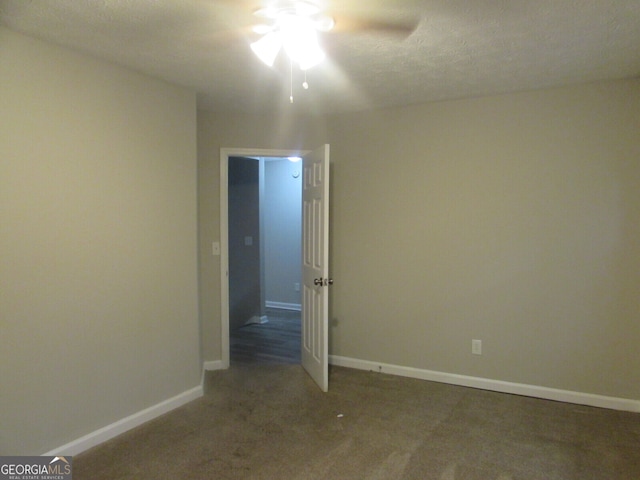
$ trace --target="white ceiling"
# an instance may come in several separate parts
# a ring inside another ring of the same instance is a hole
[[[260,0],[0,0],[0,25],[124,65],[197,91],[199,108],[220,111],[266,111],[276,108],[302,108],[324,113],[409,104],[526,90],[606,79],[640,76],[640,0],[318,0],[339,22],[342,15],[357,19],[418,25],[410,36],[380,31],[330,33],[321,37],[330,59],[308,72],[309,91],[302,90],[303,73],[294,71],[294,105],[289,105],[289,69],[283,60],[271,70],[255,58],[248,45],[252,39],[246,26],[255,22],[251,12],[266,1]]]

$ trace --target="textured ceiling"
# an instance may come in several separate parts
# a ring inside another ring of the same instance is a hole
[[[290,71],[284,59],[271,70],[256,59],[247,45],[252,39],[246,26],[256,22],[250,13],[265,0],[0,0],[0,25],[123,65],[198,91],[198,108],[220,111],[268,111],[273,109],[298,108],[322,112],[336,112],[536,89],[545,87],[640,75],[640,0],[334,0],[319,1],[328,13],[340,18],[417,25],[412,34],[373,30],[324,34],[322,38],[329,60],[308,72],[309,90],[302,90],[303,73],[293,71],[294,105],[289,105]]]

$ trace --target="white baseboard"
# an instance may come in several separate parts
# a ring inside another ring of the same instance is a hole
[[[288,303],[282,302],[270,301],[266,301],[264,305],[268,308],[273,308],[280,309],[297,311],[301,311],[301,304]]]
[[[383,373],[462,386],[557,401],[603,408],[640,413],[640,400],[636,400],[563,390],[531,385],[514,383],[477,377],[446,373],[395,365],[368,361],[339,356],[329,355],[329,362],[333,365],[363,370],[368,370]]]
[[[218,360],[214,361],[205,361],[203,364],[203,370],[210,371],[220,370],[228,368],[229,366],[224,364],[226,363],[221,360]]]
[[[201,374],[201,385],[204,392],[204,387],[205,375],[206,371],[210,371],[223,370],[229,368],[229,363],[222,360],[217,360],[215,361],[207,361],[203,362],[203,366]]]
[[[261,324],[268,323],[268,317],[265,315],[261,316],[253,316],[247,321],[246,321],[244,325]]]
[[[198,398],[203,395],[203,390],[202,385],[200,385],[162,402],[131,415],[95,431],[64,445],[42,454],[45,456],[56,456],[60,455],[73,456],[111,439],[125,432]]]

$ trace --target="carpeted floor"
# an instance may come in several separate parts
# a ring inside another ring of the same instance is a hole
[[[225,371],[208,372],[205,380],[206,396],[73,458],[74,480],[155,479],[294,479],[392,479],[449,480],[453,479],[624,480],[640,479],[640,414],[573,405],[335,367],[330,370],[330,391],[323,395],[299,365],[236,365]]]

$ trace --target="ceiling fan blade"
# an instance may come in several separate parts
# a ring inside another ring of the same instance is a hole
[[[360,32],[371,31],[372,33],[381,32],[379,33],[393,34],[407,37],[415,31],[419,24],[419,20],[400,22],[391,22],[342,16],[334,16],[335,24],[332,32],[342,33]]]
[[[411,35],[419,25],[420,19],[397,17],[397,10],[392,12],[394,16],[389,19],[388,10],[380,9],[382,0],[378,0],[369,4],[364,8],[360,5],[355,5],[347,1],[333,5],[329,2],[325,3],[320,0],[208,0],[216,9],[216,16],[222,23],[226,23],[228,28],[213,32],[209,37],[209,41],[222,45],[229,45],[233,40],[246,39],[257,39],[255,27],[264,25],[265,28],[271,26],[269,21],[256,13],[262,10],[285,10],[294,8],[298,4],[311,7],[318,6],[319,12],[312,11],[309,17],[316,23],[316,27],[320,33],[337,34],[374,34],[392,36],[403,39]]]

